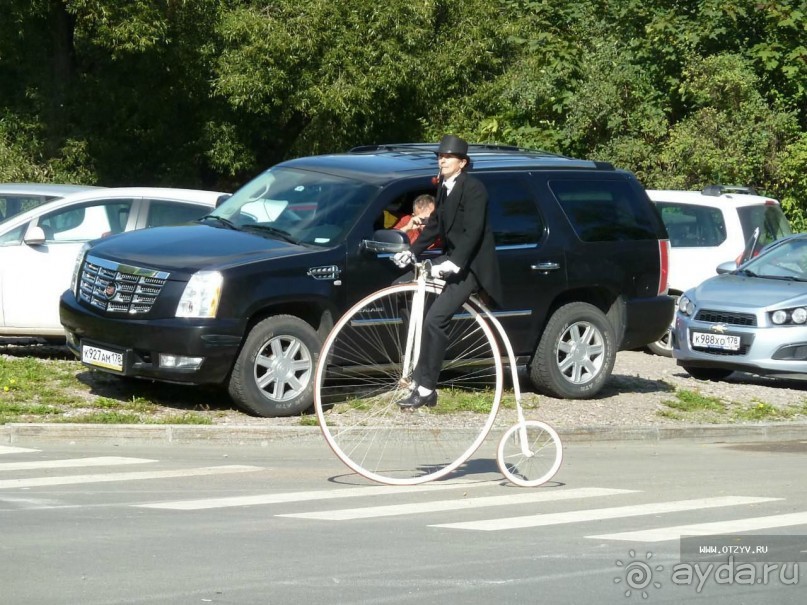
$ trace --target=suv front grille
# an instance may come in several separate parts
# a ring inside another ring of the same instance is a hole
[[[695,319],[699,321],[714,323],[723,323],[728,325],[749,326],[757,326],[756,316],[754,314],[736,313],[704,309],[697,313]]]
[[[141,315],[149,312],[154,304],[170,274],[165,272],[118,263],[94,257],[88,255],[82,265],[78,289],[78,299],[103,312],[133,315]]]

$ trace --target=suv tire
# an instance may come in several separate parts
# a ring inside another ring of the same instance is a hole
[[[653,353],[657,355],[669,358],[673,358],[673,334],[675,317],[673,314],[673,319],[671,325],[657,341],[650,343],[648,343],[647,348]],[[675,299],[675,308],[677,308],[680,295],[671,293],[670,296]]]
[[[263,320],[254,326],[248,335],[233,368],[228,385],[229,394],[237,404],[247,411],[264,417],[289,416],[299,414],[313,405],[313,378],[322,342],[314,329],[302,319],[287,315],[276,315]]]
[[[647,348],[654,354],[665,357],[670,358],[672,357],[671,329],[668,329],[660,339],[652,343],[648,343]]]
[[[529,368],[531,381],[536,389],[554,397],[566,399],[584,399],[594,396],[602,387],[610,375],[615,361],[616,347],[613,328],[602,311],[589,303],[575,302],[562,306],[552,315],[543,333]],[[580,338],[585,335],[585,342]]]

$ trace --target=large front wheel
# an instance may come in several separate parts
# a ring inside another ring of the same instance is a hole
[[[411,385],[404,371],[409,322],[414,320],[412,303],[417,289],[416,284],[400,284],[374,293],[354,305],[336,324],[326,340],[318,364],[315,382],[315,410],[326,441],[340,459],[354,471],[372,480],[393,485],[413,485],[442,477],[456,469],[474,453],[492,427],[503,391],[503,367],[497,342],[485,317],[470,301],[452,318],[448,346],[437,386],[438,400],[436,407],[404,412],[397,403],[406,396]],[[440,292],[438,285],[427,284],[425,306],[426,311]]]

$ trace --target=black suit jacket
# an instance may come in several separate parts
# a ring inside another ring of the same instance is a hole
[[[436,199],[436,209],[431,215],[421,234],[411,247],[412,252],[418,255],[429,247],[438,237],[442,238],[445,256],[464,271],[472,272],[488,296],[500,307],[503,302],[502,289],[494,239],[488,221],[488,194],[483,184],[477,179],[465,173],[458,176],[450,195],[446,196],[445,188],[441,186]]]

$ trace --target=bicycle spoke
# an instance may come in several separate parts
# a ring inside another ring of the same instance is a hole
[[[500,441],[497,451],[497,462],[502,473],[513,483],[521,486],[534,487],[549,481],[556,473],[562,463],[562,448],[559,436],[550,426],[538,421],[528,420],[513,426],[505,432]]]
[[[490,328],[481,315],[468,303],[454,319],[449,332],[447,355],[437,386],[439,394],[437,408],[402,411],[397,403],[408,394],[406,377],[402,376],[409,322],[418,319],[412,317],[415,284],[402,284],[378,292],[357,303],[337,324],[325,343],[317,371],[315,398],[318,418],[327,441],[337,455],[353,470],[374,480],[392,484],[415,484],[442,476],[455,469],[475,451],[492,425],[502,392],[503,372],[498,346]],[[457,389],[483,392],[482,403],[474,402],[474,409],[455,409],[449,404]],[[440,290],[429,284],[423,309],[427,309]]]

